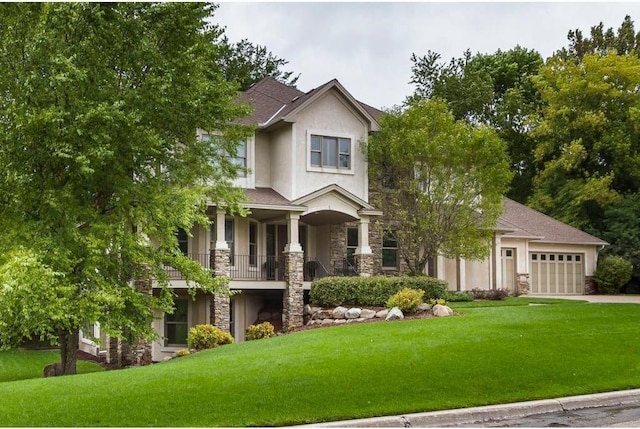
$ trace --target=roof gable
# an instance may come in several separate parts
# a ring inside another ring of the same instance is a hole
[[[241,123],[252,124],[257,124],[259,128],[266,128],[281,121],[294,121],[296,114],[319,98],[328,91],[335,88],[340,94],[356,111],[370,123],[372,130],[380,130],[377,120],[384,112],[356,100],[351,95],[338,81],[334,79],[305,93],[282,83],[268,76],[255,84],[242,94],[241,101],[251,105],[254,109],[253,114],[242,119]]]

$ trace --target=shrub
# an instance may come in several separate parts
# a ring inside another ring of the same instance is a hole
[[[397,307],[404,313],[414,313],[417,307],[423,302],[422,298],[424,295],[424,291],[415,289],[404,288],[389,298],[386,304],[387,308]]]
[[[201,324],[191,328],[190,327],[187,339],[188,347],[197,351],[213,348],[222,345],[233,343],[233,337],[228,333],[215,326],[208,324]]]
[[[430,306],[441,305],[445,305],[447,304],[447,300],[440,298],[436,299],[432,298],[428,300],[428,304],[432,305]]]
[[[474,295],[467,291],[463,292],[452,291],[448,291],[446,295],[446,300],[450,302],[469,302],[474,300]]]
[[[593,279],[596,285],[598,292],[604,294],[614,294],[619,293],[621,287],[628,282],[631,278],[633,266],[631,262],[619,256],[609,256],[599,261]]]
[[[176,351],[175,352],[175,357],[181,357],[189,355],[190,353],[189,349],[181,349]]]
[[[275,330],[273,325],[270,322],[266,321],[256,325],[250,325],[247,329],[245,338],[247,341],[254,340],[271,337],[275,336]]]
[[[426,276],[400,277],[371,276],[373,277],[327,277],[319,279],[313,281],[310,293],[311,300],[315,305],[324,306],[350,305],[355,306],[385,306],[388,299],[403,288],[418,289],[424,291],[424,299],[436,298],[446,298],[447,282]]]
[[[471,293],[474,299],[491,300],[502,300],[511,295],[507,289],[491,289],[487,290],[481,289],[472,289]]]

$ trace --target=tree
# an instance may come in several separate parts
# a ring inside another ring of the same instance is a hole
[[[289,63],[285,59],[279,58],[267,50],[266,46],[254,44],[245,39],[232,45],[228,39],[225,35],[221,40],[217,65],[224,71],[225,77],[228,81],[236,82],[243,91],[247,89],[253,84],[266,77],[271,77],[283,83],[291,86],[295,86],[300,75],[294,76],[292,71],[282,71],[281,68]]]
[[[412,82],[416,84],[415,98],[441,98],[447,101],[449,108],[457,119],[464,119],[473,124],[485,124],[494,127],[499,137],[507,143],[507,148],[514,174],[508,196],[520,202],[525,202],[531,191],[535,168],[533,160],[534,143],[528,134],[530,117],[535,115],[540,105],[540,99],[532,80],[543,63],[541,56],[535,51],[518,46],[508,51],[499,50],[492,54],[477,54],[472,56],[470,51],[466,51],[461,58],[452,58],[448,64],[441,63],[439,54],[430,51],[423,57],[412,56]]]
[[[550,59],[540,72],[535,82],[545,102],[540,119],[530,133],[538,141],[535,154],[538,167],[534,191],[529,202],[531,206],[567,223],[600,236],[603,231],[604,211],[622,196],[637,193],[640,188],[640,96],[636,90],[640,85],[640,58],[633,56],[622,56],[610,52],[604,56],[597,54],[586,54],[580,63],[555,57]]]
[[[247,113],[247,108],[236,103],[237,92],[233,85],[225,81],[214,61],[218,30],[205,22],[216,6],[184,3],[30,4],[1,4],[0,9],[0,214],[0,342],[5,347],[15,346],[24,338],[36,337],[60,344],[63,373],[74,374],[79,329],[86,323],[98,322],[110,335],[131,341],[155,337],[151,325],[154,310],[172,312],[172,296],[164,266],[169,265],[181,271],[192,287],[213,291],[224,282],[180,253],[175,235],[179,228],[189,231],[194,224],[209,224],[205,212],[207,201],[237,209],[240,195],[228,181],[237,174],[235,166],[222,153],[235,153],[236,142],[247,131],[229,124],[233,118]],[[156,295],[136,286],[136,280],[152,276],[161,291]],[[197,140],[196,129],[221,132],[225,139]]]
[[[584,37],[581,29],[570,30],[567,37],[569,41],[569,46],[556,52],[556,56],[568,60],[570,59],[576,62],[580,62],[585,55],[597,53],[601,55],[606,55],[609,51],[613,51],[619,55],[633,55],[640,56],[640,32],[635,33],[634,24],[629,15],[626,15],[616,33],[611,27],[605,30],[602,21],[596,26],[592,26],[590,30],[590,37]]]
[[[392,225],[389,231],[397,241],[400,256],[406,263],[411,274],[423,273],[428,259],[440,253],[450,257],[481,258],[487,255],[494,226],[502,210],[503,195],[511,178],[504,142],[487,126],[472,126],[463,121],[457,121],[448,110],[445,102],[437,100],[416,100],[404,109],[396,108],[382,117],[380,123],[382,130],[370,137],[367,149],[372,189],[372,200],[391,217],[386,221]]]

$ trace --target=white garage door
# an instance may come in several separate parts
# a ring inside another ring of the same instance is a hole
[[[532,253],[530,255],[531,279],[531,293],[536,294],[583,294],[584,290],[584,256],[580,254],[556,253]]]

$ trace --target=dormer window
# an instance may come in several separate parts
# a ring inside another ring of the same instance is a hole
[[[316,167],[342,169],[350,170],[351,166],[351,139],[347,138],[336,137],[316,135],[312,134],[310,138],[310,165]]]

